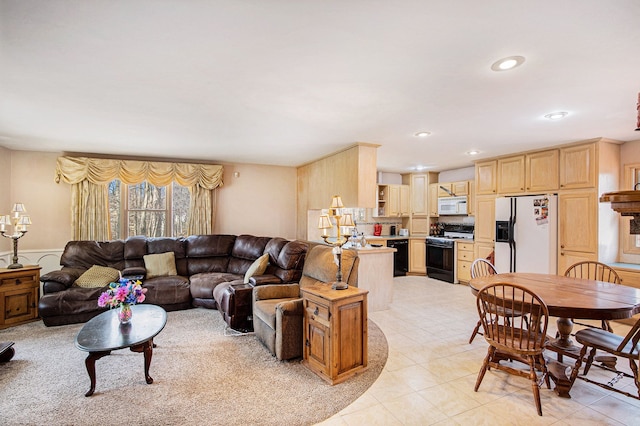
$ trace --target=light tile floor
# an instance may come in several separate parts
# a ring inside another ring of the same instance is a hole
[[[487,372],[478,392],[473,391],[478,371],[486,354],[487,344],[482,336],[477,336],[471,345],[468,340],[478,318],[475,306],[475,298],[466,285],[455,285],[423,277],[395,277],[393,302],[388,310],[370,313],[369,318],[383,330],[389,345],[389,356],[383,371],[374,384],[356,401],[320,425],[322,426],[345,425],[526,425],[640,425],[640,401],[604,389],[577,379],[571,392],[572,399],[561,398],[545,386],[541,388],[543,417],[538,416],[534,405],[530,382],[526,379],[493,370]],[[593,367],[588,377],[608,380],[614,375]],[[625,378],[617,384],[635,395],[636,389],[631,380]],[[613,323],[616,333],[624,334],[629,330],[628,326]],[[551,318],[549,334],[555,335],[555,318]],[[619,360],[617,367],[628,370],[626,360]]]

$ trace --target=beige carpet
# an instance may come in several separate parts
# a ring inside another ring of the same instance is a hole
[[[218,311],[203,309],[169,312],[166,328],[154,339],[157,344],[149,372],[155,383],[147,385],[144,379],[142,354],[120,349],[96,362],[97,382],[95,394],[91,397],[83,397],[90,385],[84,363],[87,353],[74,348],[75,337],[82,324],[48,328],[38,321],[0,331],[0,341],[15,341],[16,356],[8,363],[0,364],[0,425],[96,425],[113,424],[170,425],[176,424],[241,425],[308,425],[324,420],[351,403],[367,389],[379,375],[387,359],[388,346],[384,335],[373,322],[369,321],[369,369],[339,385],[331,386],[305,368],[300,361],[279,362],[252,336],[223,336],[224,324]]]

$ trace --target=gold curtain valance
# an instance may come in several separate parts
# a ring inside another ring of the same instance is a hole
[[[85,179],[94,184],[106,184],[117,178],[125,184],[136,184],[147,181],[157,186],[168,186],[173,180],[183,186],[199,186],[205,189],[212,190],[223,185],[223,166],[217,165],[182,163],[105,159],[82,157],[70,157],[64,156],[57,159],[55,182],[59,184],[61,180],[69,184],[77,184]]]

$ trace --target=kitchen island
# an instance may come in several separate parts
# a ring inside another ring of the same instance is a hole
[[[368,245],[364,248],[351,248],[357,251],[359,257],[358,278],[358,288],[364,289],[369,291],[368,298],[368,311],[373,312],[387,309],[393,298],[393,256],[396,250],[395,248],[384,247],[373,247]]]

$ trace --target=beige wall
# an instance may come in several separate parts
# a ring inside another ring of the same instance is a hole
[[[214,233],[238,234],[244,233],[262,236],[278,236],[289,239],[294,239],[296,235],[296,168],[245,164],[224,164],[224,186],[218,190],[218,207]],[[239,173],[238,177],[233,176],[235,172]]]
[[[238,164],[225,164],[224,184],[218,191],[218,212],[214,232],[218,233],[239,234],[243,233],[266,236],[278,236],[290,239],[296,236],[296,168]],[[0,191],[0,214],[9,214],[12,204],[16,202],[24,203],[33,222],[28,233],[19,242],[19,250],[44,250],[61,249],[72,237],[70,218],[70,186],[64,183],[56,184],[54,180],[56,160],[60,153],[49,153],[26,151],[13,151],[0,147],[0,181],[7,190]],[[10,240],[1,238],[0,253],[11,250]],[[240,177],[233,177],[234,172],[238,172]]]

